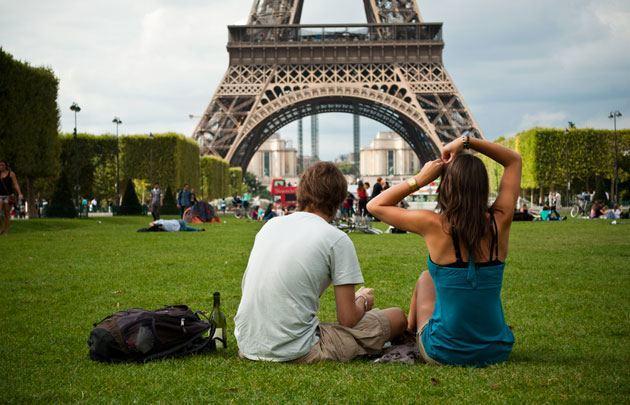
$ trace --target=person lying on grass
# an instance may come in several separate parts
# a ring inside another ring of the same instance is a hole
[[[150,223],[148,228],[142,228],[137,231],[140,232],[199,232],[206,230],[202,228],[196,228],[188,226],[184,220],[164,220],[160,219],[160,220],[153,221]]]
[[[412,295],[407,326],[409,331],[416,333],[419,352],[424,361],[431,364],[470,365],[479,366],[507,361],[515,339],[504,319],[500,295],[513,213],[520,190],[521,158],[518,153],[497,144],[465,136],[445,145],[440,159],[428,162],[416,176],[385,191],[366,206],[372,215],[393,226],[423,236],[429,252],[428,269],[421,274]],[[397,207],[398,203],[409,194],[432,182],[442,175],[438,191],[438,213],[426,210],[407,210]],[[488,174],[480,158],[462,151],[469,148],[475,150],[493,159],[505,168],[497,200],[488,208]]]
[[[257,234],[242,281],[242,296],[235,320],[235,334],[240,356],[253,360],[285,362],[313,363],[326,360],[347,361],[361,355],[381,353],[385,343],[402,334],[406,327],[405,313],[399,308],[373,310],[374,294],[371,288],[362,288],[355,292],[356,286],[364,282],[354,246],[349,237],[329,223],[347,194],[347,183],[344,176],[332,163],[320,162],[308,169],[302,176],[298,190],[299,211],[290,215],[273,218],[267,222]],[[338,323],[320,323],[317,316],[321,296],[331,283],[334,287],[337,318]]]

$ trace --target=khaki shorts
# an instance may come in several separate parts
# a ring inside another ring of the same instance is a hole
[[[314,363],[324,361],[335,361],[346,362],[363,355],[380,353],[384,345],[390,338],[390,326],[388,318],[382,310],[373,310],[366,313],[362,319],[352,329],[338,324],[320,324],[318,330],[319,340],[306,355],[293,361],[297,363]]]
[[[428,324],[428,320],[419,330],[417,334],[417,343],[419,351],[419,354],[422,359],[426,364],[435,365],[442,365],[442,364],[433,359],[429,357],[425,350],[423,346],[422,339],[422,334],[424,330]]]

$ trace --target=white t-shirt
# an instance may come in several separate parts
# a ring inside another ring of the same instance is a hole
[[[329,285],[360,284],[364,282],[354,246],[348,236],[316,215],[304,212],[297,212],[287,216],[273,218],[261,229],[257,235],[242,282],[242,297],[235,320],[235,334],[240,352],[246,357],[253,360],[288,361],[304,356],[319,339],[316,333],[319,322],[317,316],[320,296]]]
[[[180,224],[178,220],[159,220],[154,222],[157,225],[161,225],[164,230],[168,232],[178,232],[180,229]]]

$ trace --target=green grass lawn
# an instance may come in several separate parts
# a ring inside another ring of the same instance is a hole
[[[226,223],[206,226],[206,233],[135,233],[150,220],[138,217],[79,220],[36,220],[16,222],[9,237],[0,236],[0,402],[207,402],[211,401],[266,402],[412,402],[446,400],[450,402],[593,401],[628,403],[630,396],[630,223],[613,226],[607,221],[572,220],[560,223],[516,223],[513,227],[510,252],[504,280],[503,301],[507,321],[513,328],[517,340],[509,363],[482,369],[425,366],[380,365],[360,360],[347,364],[302,365],[258,363],[238,359],[231,328],[240,297],[240,282],[256,232],[261,224],[227,218]],[[115,311],[131,307],[155,308],[168,304],[185,303],[196,309],[210,309],[214,290],[220,291],[231,330],[228,353],[162,361],[144,365],[103,365],[88,360],[86,340],[94,322]],[[417,235],[352,235],[368,286],[375,288],[377,306],[407,306],[415,280],[426,265],[426,247]],[[329,288],[324,297],[320,317],[324,321],[335,321],[333,295]]]

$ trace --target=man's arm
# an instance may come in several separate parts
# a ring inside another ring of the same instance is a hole
[[[352,328],[363,318],[364,314],[372,308],[373,304],[373,293],[371,289],[362,288],[355,293],[355,285],[352,284],[340,285],[334,287],[337,312],[337,321],[343,326]]]

